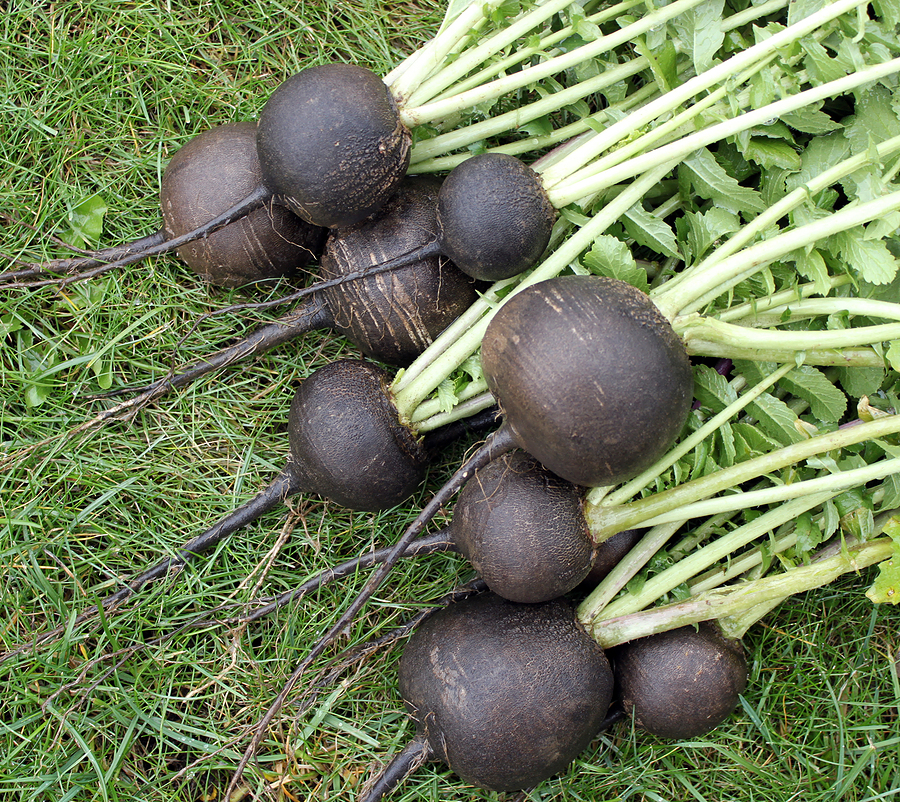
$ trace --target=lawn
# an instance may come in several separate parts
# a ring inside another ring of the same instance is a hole
[[[2,290],[0,321],[5,338],[0,367],[0,651],[11,650],[74,616],[133,572],[164,557],[267,484],[287,459],[286,418],[292,391],[314,368],[338,356],[358,356],[353,346],[331,334],[317,333],[163,399],[129,419],[75,431],[113,402],[94,397],[106,387],[141,381],[230,341],[279,314],[279,308],[206,318],[193,330],[200,315],[252,296],[202,285],[175,257],[162,257],[57,292],[53,288]],[[315,498],[293,498],[178,575],[149,588],[109,619],[69,629],[59,638],[0,664],[0,792],[5,800],[68,800],[220,800],[255,724],[316,636],[333,623],[364,577],[346,580],[252,625],[229,622],[257,599],[281,592],[328,565],[392,540],[474,440],[451,447],[414,502],[384,513],[352,513]],[[36,259],[67,253],[49,235],[63,235],[72,206],[97,193],[107,205],[103,245],[149,234],[159,226],[157,193],[162,169],[180,144],[211,125],[253,118],[278,82],[305,66],[347,60],[384,73],[436,31],[443,8],[436,0],[275,3],[11,2],[0,19],[0,69],[3,134],[0,138],[0,253]],[[568,771],[526,794],[528,800],[866,801],[900,798],[900,609],[870,604],[863,594],[872,576],[847,576],[834,585],[788,601],[747,634],[751,682],[733,718],[703,739],[673,743],[649,738],[625,723],[599,738]],[[412,733],[395,690],[396,646],[351,667],[304,711],[289,703],[273,722],[235,798],[347,800]],[[381,634],[472,575],[460,558],[437,555],[400,567],[342,639],[342,648]],[[439,764],[427,764],[408,780],[397,800],[515,799],[469,787]],[[252,298],[278,297],[290,288],[274,284]]]

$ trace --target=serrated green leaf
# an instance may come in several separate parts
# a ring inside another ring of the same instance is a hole
[[[691,54],[695,69],[698,74],[712,67],[715,57],[724,40],[724,35],[722,23],[724,8],[724,0],[706,0],[706,1],[680,14],[671,21],[677,37],[684,46],[684,52]]]
[[[834,121],[825,113],[813,106],[807,106],[793,112],[789,112],[781,117],[782,121],[791,128],[801,132],[818,136],[835,131],[841,128],[841,124]]]
[[[715,206],[703,213],[688,213],[682,218],[687,225],[687,237],[693,260],[698,261],[709,249],[716,242],[725,235],[738,231],[742,225],[736,214]]]
[[[722,467],[730,467],[735,463],[737,456],[734,433],[730,424],[727,422],[720,426],[716,433],[719,446],[718,452],[719,458],[719,462]]]
[[[801,169],[787,178],[786,183],[787,189],[791,191],[804,184],[846,158],[850,152],[850,145],[842,130],[834,133],[815,137],[811,140],[801,155]]]
[[[886,214],[868,224],[865,229],[864,238],[880,240],[890,236],[895,235],[900,227],[900,211],[894,211]]]
[[[836,233],[833,238],[842,258],[854,273],[868,283],[879,285],[889,284],[897,276],[898,262],[882,240],[865,239],[863,233],[857,229]]]
[[[788,10],[788,24],[792,25],[808,17],[827,6],[831,0],[793,0],[789,3]]]
[[[648,60],[652,74],[661,92],[667,92],[677,84],[677,53],[674,43],[670,40],[666,40],[659,46],[653,46],[644,38],[637,38],[634,43],[635,50]]]
[[[628,283],[644,292],[648,292],[649,284],[646,271],[637,265],[627,245],[619,239],[610,235],[601,235],[594,240],[591,250],[586,254],[583,260],[584,266],[593,274],[617,279]]]
[[[789,260],[793,260],[799,273],[814,284],[815,292],[820,295],[827,295],[830,290],[830,274],[824,259],[818,250],[814,249],[808,252],[803,250],[795,251],[790,254]]]
[[[800,515],[796,522],[795,532],[797,540],[796,545],[797,550],[804,554],[810,553],[819,545],[823,542],[824,536],[822,532],[815,522],[810,512],[805,512]]]
[[[840,420],[846,410],[847,404],[847,399],[844,393],[839,389],[817,368],[801,364],[781,379],[781,385],[794,395],[807,401],[810,405],[810,410],[815,417],[821,421],[834,423]]]
[[[900,546],[894,543],[894,553],[892,557],[878,565],[879,573],[873,584],[866,592],[866,596],[874,603],[887,603],[896,604],[900,603]]]
[[[739,456],[744,459],[764,453],[767,453],[781,447],[784,443],[776,439],[770,437],[755,424],[740,422],[736,422],[731,425],[735,434],[739,435],[749,449],[747,453]]]
[[[840,383],[849,396],[855,398],[873,395],[879,390],[885,379],[885,371],[881,368],[852,367],[854,368],[840,368],[838,373]]]
[[[759,193],[738,183],[735,179],[728,175],[709,150],[704,148],[699,150],[683,161],[681,167],[689,173],[691,181],[700,196],[712,200],[720,207],[734,213],[747,212],[762,212],[765,207]]]
[[[887,88],[879,84],[875,84],[858,90],[853,118],[845,128],[844,133],[854,152],[865,152],[871,141],[881,142],[900,134],[900,120],[892,104],[892,94]]]
[[[694,367],[694,396],[701,404],[716,413],[720,412],[727,406],[737,400],[737,394],[726,378],[707,365],[700,364]]]
[[[877,14],[888,26],[892,28],[900,23],[900,0],[874,0],[873,4]]]
[[[828,52],[819,41],[811,37],[807,37],[799,43],[805,54],[804,62],[813,85],[820,85],[844,77],[846,71],[840,63],[830,56]]]
[[[678,248],[678,244],[675,234],[670,225],[658,217],[650,213],[639,203],[626,212],[621,221],[629,237],[633,238],[638,244],[648,248],[659,254],[675,258],[681,258]]]
[[[762,137],[752,137],[742,151],[743,155],[749,160],[756,162],[765,169],[776,167],[792,171],[799,171],[802,165],[801,158],[797,151],[787,143],[783,141],[773,140]]]
[[[476,353],[465,360],[460,367],[469,377],[471,381],[478,381],[483,380],[484,376],[481,361],[480,354]]]
[[[765,433],[783,445],[798,442],[804,438],[797,427],[798,417],[785,403],[768,393],[764,393],[747,406],[747,413],[755,418]]]
[[[885,356],[893,370],[900,371],[900,341],[894,339],[890,344],[885,354]]]
[[[776,79],[772,69],[765,69],[758,72],[751,77],[749,84],[750,93],[749,97],[751,108],[760,108],[767,105],[776,99]]]
[[[458,402],[455,390],[455,383],[452,378],[446,378],[438,386],[436,391],[439,404],[442,412],[446,413],[451,411],[455,407]]]

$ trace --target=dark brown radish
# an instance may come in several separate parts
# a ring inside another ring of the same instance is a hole
[[[468,159],[453,169],[445,179],[439,195],[437,213],[438,231],[429,242],[394,258],[393,266],[401,266],[429,255],[443,255],[449,258],[466,274],[476,279],[494,282],[517,275],[537,264],[549,242],[556,213],[545,192],[538,175],[519,159],[504,154],[482,154]]]
[[[164,224],[163,229],[167,239],[181,236],[228,209],[261,183],[261,171],[256,151],[256,124],[248,122],[221,125],[197,136],[177,151],[165,169],[161,180],[160,201]],[[178,248],[178,256],[201,277],[217,286],[232,287],[290,275],[319,255],[325,238],[326,230],[302,220],[283,206],[270,204],[202,239]]]
[[[685,348],[671,326],[644,293],[621,281],[592,276],[569,276],[552,279],[528,287],[505,302],[489,325],[482,344],[482,363],[488,385],[498,401],[514,440],[553,472],[574,483],[586,486],[614,485],[627,480],[654,463],[672,445],[685,423],[692,399],[693,377]]]
[[[691,367],[684,347],[668,323],[645,294],[624,282],[591,276],[565,276],[530,285],[506,301],[488,325],[482,344],[482,366],[506,420],[433,496],[395,544],[392,551],[334,625],[313,646],[301,665],[307,665],[318,656],[365,604],[412,541],[421,534],[428,522],[485,464],[516,447],[522,447],[555,474],[577,485],[608,485],[629,479],[664,455],[682,429],[690,407],[693,385]]]
[[[210,356],[143,387],[117,390],[110,394],[133,392],[155,399],[171,388],[183,387],[212,372],[260,354],[311,331],[333,328],[345,335],[367,355],[379,361],[402,366],[412,361],[435,337],[473,302],[476,296],[472,282],[449,261],[429,255],[405,267],[383,271],[382,256],[405,250],[408,244],[432,237],[436,225],[434,200],[440,184],[434,179],[412,177],[405,179],[380,213],[328,240],[320,263],[324,280],[336,283],[302,302],[297,308]]]
[[[162,174],[160,194],[163,227],[153,234],[130,243],[96,251],[86,256],[49,261],[2,274],[0,280],[15,281],[46,274],[68,275],[101,267],[111,261],[146,252],[148,248],[162,246],[230,208],[261,183],[261,172],[256,150],[256,123],[242,122],[221,125],[199,134],[177,150]],[[234,287],[291,275],[319,256],[324,244],[326,229],[305,222],[282,206],[267,204],[206,237],[177,248],[178,255],[195,273],[215,286]]]
[[[439,333],[475,301],[476,294],[473,284],[453,263],[437,255],[425,255],[404,267],[381,273],[372,279],[346,283],[325,292],[333,318],[332,327],[360,348],[365,355],[393,365],[407,365],[427,347]],[[371,268],[385,269],[394,257],[433,239],[438,228],[436,203],[441,187],[440,180],[430,177],[409,177],[404,180],[378,213],[351,227],[330,233],[320,264],[322,278],[329,279]]]
[[[477,471],[474,478],[462,490],[455,506],[449,530],[457,549],[465,556],[493,592],[509,600],[526,603],[545,601],[561,596],[576,587],[591,569],[595,548],[582,512],[583,494],[581,489],[549,472],[532,457],[521,451],[514,451],[496,459]]]
[[[379,77],[369,70],[350,64],[329,64],[308,68],[288,78],[272,94],[261,112],[257,137],[257,148],[262,169],[262,182],[278,200],[308,222],[329,228],[342,228],[356,223],[378,210],[391,195],[406,172],[410,158],[411,135],[400,120],[396,103],[387,87]]]
[[[698,737],[710,731],[726,719],[735,708],[747,684],[748,670],[745,654],[740,641],[725,638],[714,622],[701,622],[697,627],[689,626],[638,639],[617,647],[611,653],[616,681],[616,693],[626,713],[632,714],[636,725],[655,736],[671,739],[684,739]]]
[[[372,802],[381,798],[400,778],[424,759],[441,759],[466,781],[494,791],[512,791],[531,787],[564,769],[600,732],[609,710],[613,687],[612,673],[604,652],[576,622],[572,606],[560,599],[538,604],[518,604],[489,593],[465,599],[435,613],[421,625],[405,646],[399,668],[399,689],[417,729],[416,740],[386,771],[389,782],[377,780],[362,800]]]
[[[395,103],[384,82],[369,70],[348,64],[328,64],[306,69],[282,82],[263,106],[257,128],[256,147],[263,180],[229,208],[188,231],[93,269],[98,273],[184,247],[274,202],[285,206],[313,225],[324,227],[347,227],[374,213],[389,198],[406,173],[412,136],[402,123]]]
[[[628,553],[641,539],[645,530],[637,529],[629,529],[620,531],[596,545],[593,563],[590,570],[579,587],[580,591],[588,591],[592,589],[613,570]]]

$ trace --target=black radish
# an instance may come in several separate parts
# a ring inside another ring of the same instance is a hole
[[[256,125],[248,122],[221,125],[197,136],[177,151],[165,169],[161,180],[160,201],[166,239],[183,235],[228,209],[261,183],[261,171],[256,152]],[[217,286],[231,287],[291,275],[320,254],[326,230],[302,220],[283,206],[270,204],[202,239],[178,248],[178,256],[201,277]]]
[[[580,488],[553,475],[528,454],[518,450],[497,458],[476,472],[475,477],[463,489],[454,507],[453,519],[448,529],[458,550],[465,556],[493,592],[507,599],[524,603],[546,601],[567,593],[583,580],[592,567],[595,549],[582,512],[583,493]]]
[[[516,275],[536,265],[549,242],[556,213],[543,188],[538,174],[520,160],[503,154],[481,154],[468,159],[453,169],[444,180],[437,202],[437,233],[426,243],[395,258],[391,265],[401,266],[429,255],[441,254],[449,258],[466,274],[476,279],[494,282]]]
[[[644,293],[621,281],[592,276],[563,276],[530,286],[506,301],[489,324],[482,343],[482,363],[487,383],[502,409],[512,439],[555,474],[583,486],[615,485],[632,477],[654,463],[671,446],[685,423],[692,399],[693,377],[685,348],[671,326]]]
[[[406,365],[422,352],[444,328],[469,307],[476,297],[473,283],[453,263],[436,255],[424,255],[403,267],[326,290],[326,298],[333,317],[332,327],[353,342],[366,356],[395,365]],[[441,190],[441,181],[430,177],[409,177],[404,180],[378,213],[353,226],[330,233],[320,264],[322,278],[331,279],[372,268],[384,268],[396,256],[431,240],[437,231],[436,200]]]
[[[114,391],[114,395],[129,391],[156,398],[170,388],[184,387],[211,372],[258,355],[313,330],[335,329],[349,338],[366,355],[385,363],[407,365],[448,325],[472,303],[476,296],[472,281],[447,260],[430,255],[388,273],[380,273],[383,256],[405,251],[409,244],[429,238],[435,230],[435,197],[440,184],[433,178],[407,177],[380,213],[340,233],[331,233],[320,262],[324,280],[343,283],[315,293],[292,311],[226,347],[144,387]],[[373,275],[359,275],[371,266]]]
[[[396,103],[387,87],[379,77],[369,70],[350,64],[329,64],[308,68],[290,77],[275,90],[261,111],[256,146],[262,167],[262,182],[276,198],[302,218],[322,227],[337,228],[353,225],[374,212],[389,198],[408,168],[412,136],[400,120]]]
[[[489,593],[468,598],[440,610],[421,624],[404,649],[399,668],[399,689],[409,713],[416,724],[416,737],[363,796],[364,802],[375,802],[425,759],[441,759],[466,781],[494,791],[511,791],[529,788],[564,769],[601,731],[612,699],[613,677],[606,655],[576,622],[573,609],[565,600],[554,600],[539,604],[518,604]]]
[[[165,168],[161,179],[160,198],[163,227],[153,234],[123,245],[99,250],[85,256],[47,261],[2,274],[3,280],[14,281],[52,273],[62,275],[98,268],[111,261],[144,252],[182,235],[228,209],[260,184],[261,172],[256,150],[256,125],[248,121],[220,125],[199,134],[177,150]],[[234,287],[292,275],[320,255],[327,230],[302,220],[282,206],[269,204],[203,238],[177,248],[178,256],[199,276],[216,286]]]
[[[637,529],[626,529],[618,532],[596,545],[592,567],[580,585],[578,590],[585,591],[592,590],[621,561],[643,536],[645,530]]]
[[[741,642],[723,636],[714,622],[702,622],[696,626],[688,626],[638,639],[616,647],[610,652],[616,683],[616,694],[626,713],[632,714],[636,725],[655,736],[670,739],[684,739],[698,737],[710,731],[724,721],[734,710],[747,684],[748,670],[745,654]]]
[[[353,225],[376,211],[388,200],[406,173],[412,136],[401,122],[395,101],[383,81],[370,70],[352,65],[336,63],[307,68],[287,79],[274,91],[262,109],[256,135],[256,149],[262,180],[229,208],[200,223],[197,227],[161,242],[156,242],[97,268],[103,271],[184,247],[272,203],[285,206],[307,222],[319,227],[338,228]]]

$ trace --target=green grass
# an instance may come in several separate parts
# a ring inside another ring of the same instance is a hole
[[[279,310],[208,319],[182,346],[177,343],[200,314],[244,297],[203,286],[175,259],[168,256],[56,294],[49,290],[3,292],[0,314],[5,336],[0,369],[0,564],[2,650],[71,617],[132,572],[164,556],[270,481],[286,457],[286,411],[292,390],[315,366],[355,350],[334,336],[317,335],[165,399],[136,417],[78,437],[67,432],[105,407],[92,396],[109,370],[116,384],[139,380],[246,332]],[[290,587],[325,565],[396,537],[416,506],[380,514],[353,513],[304,497],[274,512],[171,581],[155,585],[106,623],[82,628],[0,668],[0,797],[23,800],[220,800],[249,730],[318,633],[331,624],[362,580],[346,581],[268,620],[239,629],[210,624],[116,658],[117,652],[158,638],[221,604],[240,605]],[[108,3],[86,0],[48,4],[11,2],[0,20],[0,114],[0,210],[38,228],[4,224],[0,251],[16,255],[62,255],[45,234],[64,231],[70,205],[96,192],[108,203],[103,244],[151,233],[158,225],[157,190],[160,171],[179,144],[212,124],[253,117],[278,81],[306,65],[346,59],[384,72],[436,29],[442,8],[433,0],[294,3]],[[868,577],[848,577],[833,587],[786,604],[746,637],[753,672],[743,705],[728,723],[696,743],[663,743],[621,726],[597,742],[568,772],[531,792],[531,800],[850,800],[900,799],[900,684],[893,661],[900,646],[897,608],[873,608],[861,594]],[[246,779],[248,787],[276,799],[346,799],[411,733],[394,688],[395,648],[353,668],[303,716],[289,706],[276,718]],[[343,640],[346,645],[387,629],[469,575],[460,559],[437,556],[399,569]],[[513,799],[469,788],[442,766],[427,765],[395,797],[404,800]],[[460,444],[434,472],[428,488],[434,488],[468,444]]]

